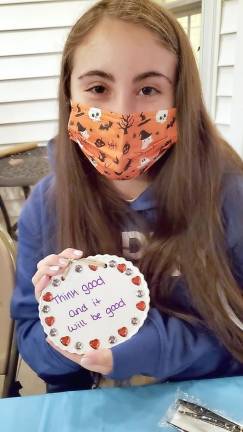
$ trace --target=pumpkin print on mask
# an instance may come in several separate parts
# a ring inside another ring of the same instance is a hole
[[[128,153],[130,149],[130,147],[131,147],[129,143],[126,143],[123,148],[123,153],[124,155]]]
[[[105,146],[105,142],[101,139],[97,139],[95,142],[96,147],[100,148],[104,146]]]

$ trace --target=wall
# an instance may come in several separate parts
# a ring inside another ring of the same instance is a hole
[[[42,145],[55,135],[57,128],[57,101],[58,79],[62,49],[67,35],[72,25],[85,9],[92,5],[93,1],[89,0],[82,0],[50,1],[16,0],[8,1],[0,0],[0,145],[21,143],[31,141],[39,141]],[[22,189],[17,188],[0,188],[0,192],[7,205],[10,216],[13,222],[17,219],[23,199]]]
[[[216,104],[215,120],[219,129],[241,156],[243,156],[243,82],[243,58],[242,54],[243,38],[243,29],[242,25],[243,11],[243,0],[225,0],[222,4],[222,9],[219,42],[219,49],[217,71],[217,81]]]
[[[57,91],[61,54],[66,36],[71,26],[79,16],[93,1],[27,1],[11,1],[5,2],[1,0],[0,5],[0,121],[0,145],[33,141],[44,142],[48,140],[57,132]]]
[[[241,55],[243,43],[243,28],[241,24],[243,17],[243,0],[212,0],[203,0],[202,5],[202,30],[201,53],[201,63],[200,71],[206,105],[219,130],[241,156],[243,156],[243,124],[242,120],[243,110],[243,56]]]

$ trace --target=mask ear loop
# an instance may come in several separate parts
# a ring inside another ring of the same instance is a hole
[[[241,330],[243,331],[243,323],[237,316],[233,310],[230,306],[227,300],[225,295],[221,289],[218,289],[218,293],[222,304],[229,317],[234,324]]]
[[[70,259],[68,260],[68,264],[64,272],[61,277],[61,279],[63,282],[66,278],[68,273],[69,273],[71,266],[71,265],[73,262],[78,263],[82,263],[82,262],[88,265],[92,265],[98,267],[107,268],[107,264],[100,261],[93,260],[91,259],[83,258],[79,260],[74,259]]]

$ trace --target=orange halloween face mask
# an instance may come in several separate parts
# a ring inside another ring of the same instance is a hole
[[[177,142],[176,109],[160,110],[156,112],[134,113],[128,115],[124,115],[111,112],[106,112],[101,109],[73,102],[68,125],[68,130],[70,139],[78,144],[86,156],[97,170],[102,174],[113,180],[122,179],[131,179],[136,177],[147,171],[169,148]]]

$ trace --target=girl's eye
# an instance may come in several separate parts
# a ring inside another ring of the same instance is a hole
[[[95,86],[87,90],[87,92],[90,92],[96,94],[103,94],[105,91],[106,90],[104,86],[100,85],[96,85],[98,86]]]
[[[143,87],[140,92],[140,94],[144,95],[145,96],[151,96],[155,94],[158,94],[159,92],[159,91],[152,87]]]

